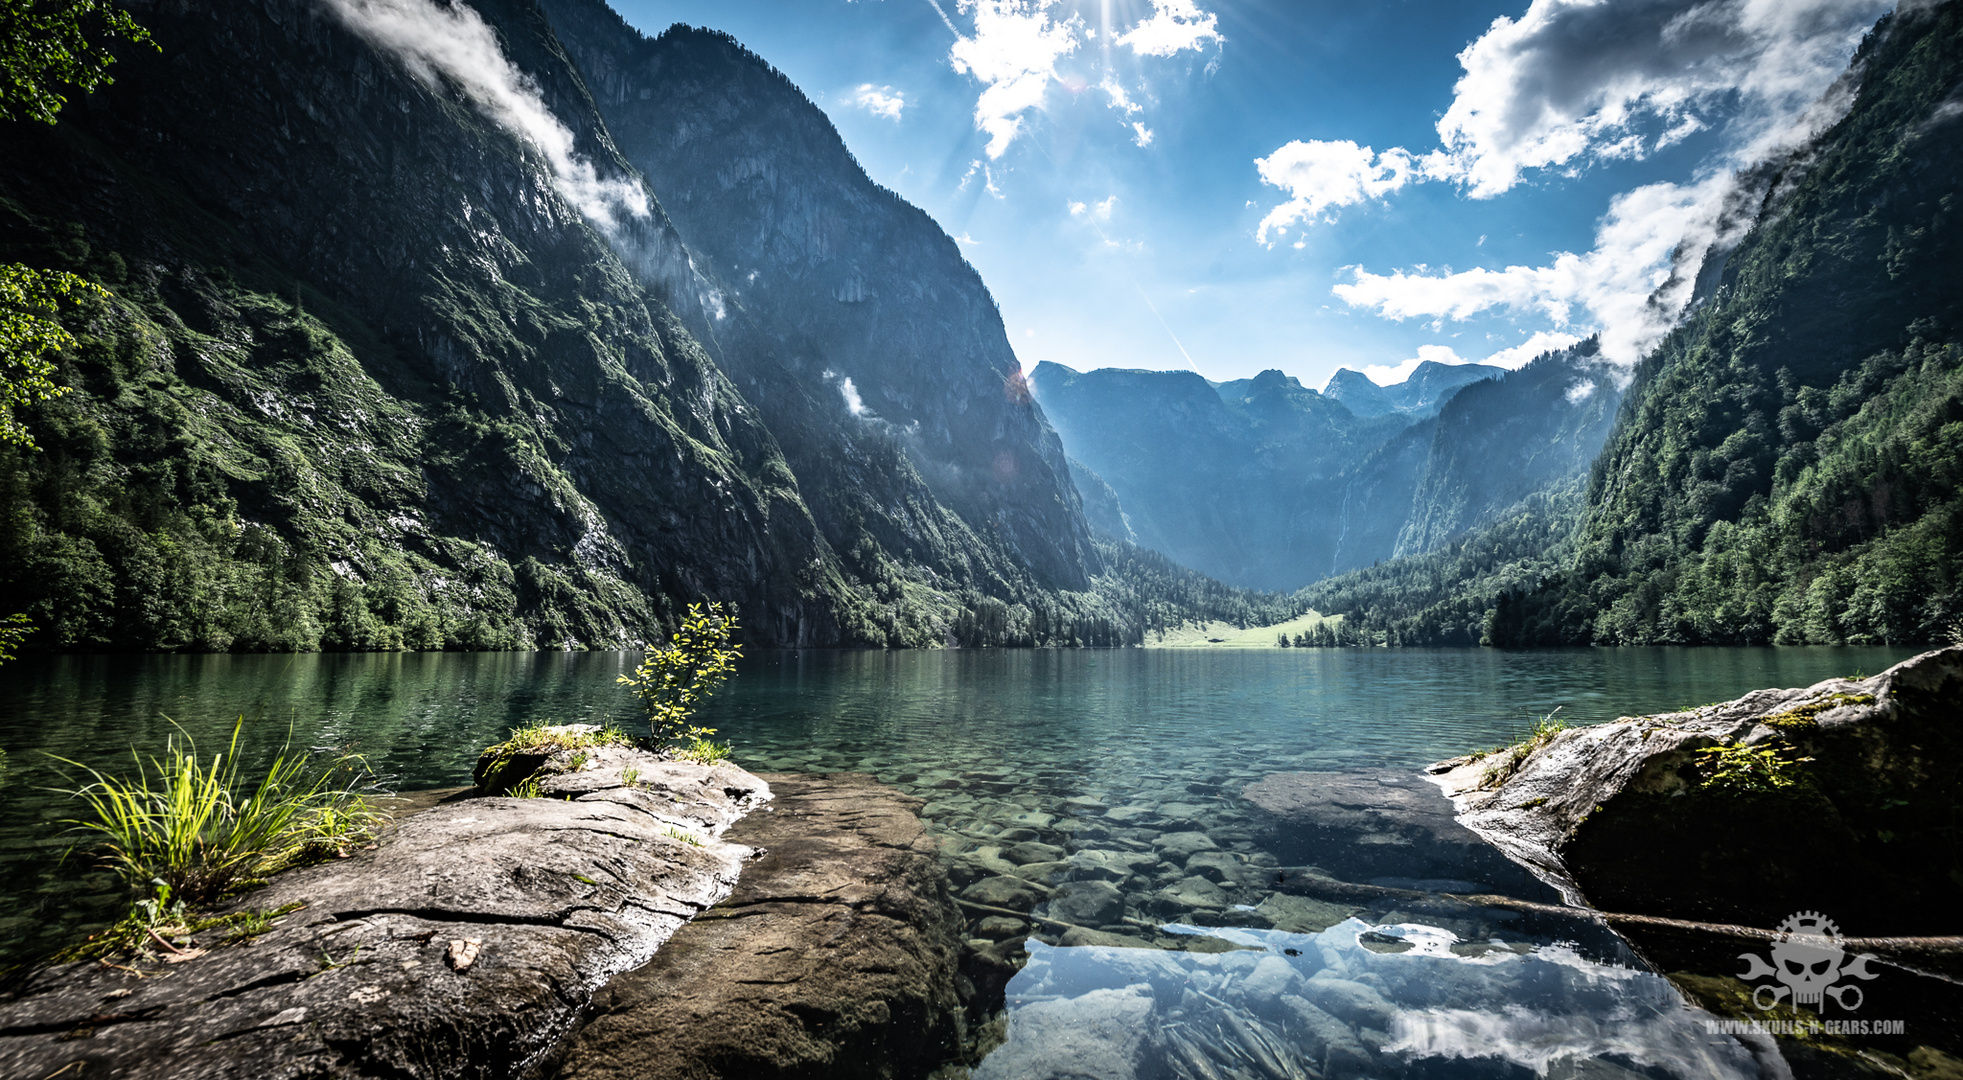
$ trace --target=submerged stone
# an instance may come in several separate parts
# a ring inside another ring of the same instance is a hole
[[[1030,911],[1049,894],[1049,890],[1023,879],[1011,876],[997,876],[983,879],[964,889],[961,894],[962,898],[977,903],[1024,912]]]
[[[1117,922],[1124,914],[1124,896],[1116,887],[1106,881],[1077,881],[1064,884],[1055,891],[1048,905],[1047,912],[1051,917],[1080,926],[1095,927]]]
[[[1224,907],[1228,902],[1227,894],[1212,882],[1202,877],[1190,876],[1155,894],[1155,898],[1162,904],[1187,909]]]
[[[1188,873],[1201,875],[1220,884],[1234,884],[1241,878],[1242,870],[1240,862],[1231,853],[1216,851],[1201,851],[1186,860],[1185,869]]]
[[[1189,857],[1199,852],[1217,850],[1217,845],[1213,839],[1205,833],[1194,831],[1163,834],[1154,841],[1154,845],[1166,859],[1182,862]]]

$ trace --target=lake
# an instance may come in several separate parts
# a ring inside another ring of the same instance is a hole
[[[1525,896],[1536,884],[1486,866],[1395,872],[1346,850],[1284,850],[1239,790],[1280,772],[1396,777],[1433,760],[1514,741],[1548,712],[1577,725],[1728,699],[1753,689],[1882,670],[1914,650],[1878,648],[1662,648],[1523,651],[1389,649],[781,651],[752,655],[704,716],[753,771],[865,771],[927,800],[923,814],[941,835],[957,888],[1038,863],[1051,882],[1095,877],[1119,889],[1087,945],[1062,947],[1055,923],[1029,941],[1030,961],[1009,987],[1011,1009],[979,1076],[1012,1076],[1082,1040],[1059,1032],[1110,1031],[1095,1049],[1158,1076],[1291,1076],[1288,1056],[1367,1074],[1394,1060],[1404,1075],[1545,1075],[1550,1061],[1601,1060],[1638,1076],[1758,1075],[1748,1044],[1705,1033],[1699,1014],[1619,940],[1580,920],[1533,920],[1478,909],[1447,918],[1397,910],[1397,904],[1332,905],[1273,887],[1266,871],[1315,864],[1356,880],[1424,890],[1480,885]],[[70,802],[47,789],[70,784],[50,754],[113,772],[126,768],[131,748],[154,754],[177,727],[210,753],[244,715],[246,753],[264,762],[284,743],[355,748],[401,790],[467,784],[479,749],[524,722],[633,722],[633,700],[613,683],[638,657],[609,653],[29,657],[0,669],[0,743],[9,757],[0,797],[0,944],[7,962],[34,957],[107,923],[128,901],[118,884],[79,855],[59,863]],[[976,908],[971,937],[1020,937],[1028,929]]]

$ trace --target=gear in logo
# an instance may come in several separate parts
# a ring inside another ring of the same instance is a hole
[[[1739,977],[1749,981],[1771,976],[1781,985],[1763,984],[1754,988],[1752,1000],[1757,1009],[1769,1010],[1784,999],[1793,1008],[1809,1005],[1824,1012],[1823,998],[1831,997],[1845,1011],[1857,1011],[1865,998],[1859,987],[1835,985],[1844,978],[1873,979],[1877,975],[1864,967],[1874,954],[1863,954],[1848,960],[1838,926],[1821,912],[1803,911],[1789,916],[1777,926],[1779,937],[1771,947],[1772,967],[1751,953],[1740,956],[1749,966]]]
[[[1794,913],[1781,922],[1776,929],[1783,935],[1800,935],[1826,937],[1838,943],[1841,937],[1836,924],[1822,913],[1810,911]]]

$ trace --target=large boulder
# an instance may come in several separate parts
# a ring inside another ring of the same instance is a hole
[[[777,797],[771,812],[752,815],[731,829],[730,838],[766,852],[746,868],[735,892],[674,936],[647,966],[615,979],[595,997],[595,1017],[569,1044],[554,1074],[562,1080],[694,1078],[923,1076],[960,1052],[965,1036],[958,973],[962,919],[917,811],[921,803],[860,774],[769,776]]]
[[[539,798],[484,797],[453,801],[404,819],[372,849],[343,860],[285,873],[241,902],[261,911],[303,905],[247,944],[226,944],[223,928],[202,934],[180,952],[123,962],[66,964],[38,971],[0,998],[0,1077],[89,1076],[199,1080],[319,1077],[483,1077],[516,1075],[559,1043],[599,985],[647,962],[680,926],[728,894],[753,849],[719,839],[727,825],[772,797],[765,781],[732,766],[673,762],[613,747],[605,757],[543,780]]]
[[[1769,927],[1801,910],[1827,913],[1847,934],[1954,934],[1956,912],[1963,909],[1963,836],[1956,824],[1963,809],[1963,646],[1921,654],[1869,679],[1830,679],[1805,689],[1764,689],[1722,704],[1568,730],[1527,751],[1454,759],[1430,767],[1467,826],[1577,901],[1612,910]]]

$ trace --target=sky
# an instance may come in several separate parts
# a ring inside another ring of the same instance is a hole
[[[827,113],[870,176],[928,212],[955,238],[996,298],[1022,364],[1193,370],[1218,382],[1277,368],[1318,389],[1341,366],[1393,383],[1421,360],[1518,364],[1596,332],[1610,360],[1632,364],[1680,311],[1701,253],[1727,229],[1720,211],[1738,169],[1795,146],[1845,109],[1847,64],[1865,31],[1892,5],[1865,0],[1372,0],[612,0],[629,21],[651,35],[678,21],[727,31],[780,69]]]

